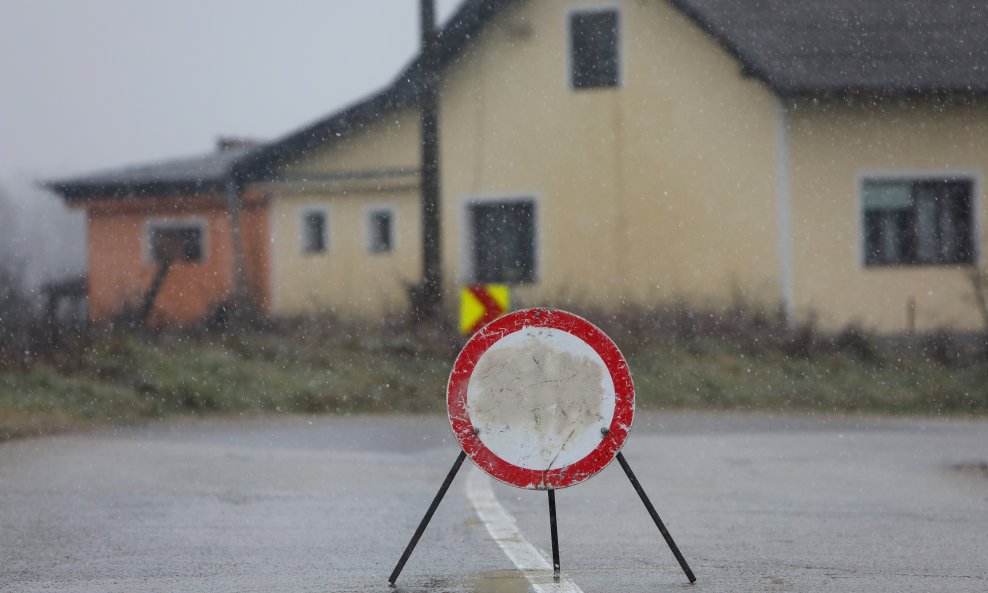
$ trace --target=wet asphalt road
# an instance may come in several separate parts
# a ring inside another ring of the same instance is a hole
[[[273,419],[178,421],[147,427],[0,443],[0,591],[129,592],[160,591],[388,591],[387,576],[458,452],[443,417],[277,418]],[[639,415],[624,452],[700,580],[690,586],[616,463],[585,484],[557,492],[563,570],[584,592],[725,591],[988,591],[988,474],[977,467],[955,468],[988,460],[988,422],[682,414]],[[530,586],[492,539],[466,497],[468,461],[400,578],[400,591],[526,591]],[[546,494],[493,485],[494,493],[530,543],[549,550]]]

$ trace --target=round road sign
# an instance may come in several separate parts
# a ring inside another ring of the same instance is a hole
[[[555,489],[575,485],[595,475],[611,461],[626,441],[634,415],[634,389],[627,363],[613,341],[598,328],[578,316],[559,310],[537,308],[513,312],[486,325],[469,340],[455,361],[448,385],[447,402],[452,431],[466,454],[485,472],[506,484],[529,489]]]

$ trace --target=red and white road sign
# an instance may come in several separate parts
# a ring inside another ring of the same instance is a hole
[[[555,489],[575,485],[597,474],[613,459],[626,440],[633,422],[635,393],[627,363],[613,341],[598,328],[578,316],[559,310],[537,308],[513,312],[492,322],[473,335],[457,357],[448,383],[447,402],[452,431],[466,454],[486,473],[507,484],[530,489]]]

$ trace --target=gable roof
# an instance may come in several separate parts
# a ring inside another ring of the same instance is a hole
[[[780,97],[870,94],[887,97],[932,94],[988,94],[988,5],[977,0],[687,0],[651,0],[668,2],[690,18],[739,61],[742,72],[762,81]],[[308,150],[324,144],[377,120],[381,114],[418,103],[421,56],[417,57],[382,91],[255,150],[230,151],[139,167],[135,167],[45,184],[70,199],[101,195],[122,196],[142,192],[175,192],[210,189],[231,175],[244,182],[273,177],[279,165]],[[441,68],[446,68],[499,11],[527,0],[466,0],[438,33],[438,57]]]

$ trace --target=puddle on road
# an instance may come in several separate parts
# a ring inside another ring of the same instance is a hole
[[[476,579],[474,592],[479,593],[526,593],[530,590],[530,586],[522,571],[516,570],[497,570],[483,573]]]

